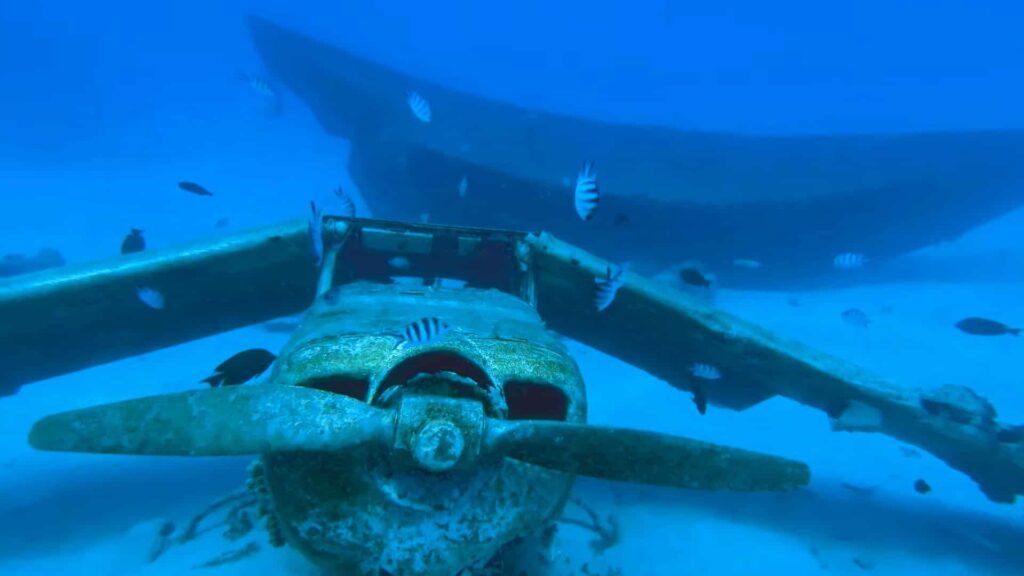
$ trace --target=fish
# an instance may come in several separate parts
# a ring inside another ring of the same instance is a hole
[[[871,321],[866,313],[862,310],[858,308],[850,308],[845,310],[841,314],[841,319],[846,323],[850,325],[864,328],[868,327]]]
[[[226,217],[222,217],[215,222],[215,228],[220,229],[224,228],[225,227],[230,223],[230,219]]]
[[[680,280],[689,285],[710,289],[712,285],[712,282],[710,278],[699,270],[695,268],[683,268],[679,273]]]
[[[425,317],[408,324],[403,331],[403,341],[399,344],[410,345],[425,345],[436,341],[442,338],[449,330],[449,325],[441,319],[434,317]]]
[[[203,187],[193,182],[183,181],[178,183],[178,187],[183,190],[199,196],[213,196],[213,194]]]
[[[432,119],[432,112],[429,102],[416,92],[414,91],[410,91],[407,96],[407,103],[414,116],[423,123],[430,123]]]
[[[152,309],[160,310],[164,308],[165,304],[165,299],[162,293],[154,289],[147,287],[139,287],[136,292],[139,300]]]
[[[320,266],[323,260],[324,251],[322,231],[322,210],[317,208],[315,202],[311,201],[310,205],[312,213],[308,225],[308,234],[311,244],[312,255],[316,266]]]
[[[283,99],[281,93],[275,89],[263,78],[243,73],[241,73],[238,78],[257,94],[272,101],[271,111],[276,115],[283,113]]]
[[[276,96],[277,92],[270,85],[266,80],[257,76],[254,76],[244,73],[239,74],[239,79],[246,84],[255,92],[263,96],[272,97]]]
[[[617,294],[624,281],[622,277],[625,270],[625,266],[617,266],[614,270],[611,266],[607,266],[605,277],[595,278],[595,288],[594,303],[599,313],[610,306]]]
[[[468,178],[464,175],[460,181],[457,188],[459,197],[464,199],[468,190]]]
[[[34,257],[16,253],[6,254],[0,259],[0,277],[9,277],[65,265],[65,259],[59,251],[48,248],[43,248]]]
[[[240,385],[264,373],[277,358],[274,354],[264,349],[255,348],[246,350],[235,354],[218,365],[214,370],[214,374],[200,381],[208,384],[212,387]]]
[[[721,373],[717,368],[711,365],[702,363],[694,363],[689,368],[689,372],[692,376],[691,381],[691,385],[692,399],[700,415],[706,414],[707,406],[707,398],[706,391],[704,387],[704,381],[712,381],[721,379]]]
[[[348,218],[352,218],[356,217],[357,210],[354,202],[341,186],[340,186],[335,189],[335,196],[341,201],[341,215]]]
[[[145,249],[145,240],[143,236],[143,230],[139,229],[131,228],[129,233],[123,239],[120,250],[122,254],[127,254],[140,252]]]
[[[577,176],[574,193],[574,199],[575,209],[578,215],[582,220],[587,221],[592,219],[600,200],[600,192],[597,180],[597,175],[595,171],[593,162],[586,161]]]
[[[732,263],[735,267],[739,268],[743,268],[753,270],[760,269],[762,266],[761,262],[751,259],[734,259]]]
[[[976,317],[969,317],[956,322],[955,327],[965,333],[973,335],[990,336],[1010,335],[1019,336],[1021,332],[1021,328],[1012,328],[1000,322],[984,318]]]
[[[407,270],[411,267],[411,263],[409,259],[405,257],[401,256],[395,256],[387,260],[388,265],[393,268],[399,270]]]
[[[914,483],[913,487],[916,492],[923,495],[929,493],[933,490],[926,481],[922,479],[917,479]]]
[[[844,252],[836,255],[833,259],[833,267],[837,269],[853,269],[863,267],[867,260],[864,254],[851,252]]]
[[[617,212],[614,219],[614,224],[618,226],[624,225],[630,223],[630,218],[628,214],[621,212]]]
[[[695,363],[690,366],[689,371],[693,377],[704,380],[716,380],[721,379],[721,373],[716,367],[708,364],[700,363]]]

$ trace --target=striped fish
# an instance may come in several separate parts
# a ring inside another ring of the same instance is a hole
[[[605,277],[595,278],[595,289],[594,302],[595,306],[599,312],[607,308],[613,301],[624,281],[622,277],[625,270],[625,266],[619,266],[614,269],[608,265]]]
[[[833,260],[833,266],[838,269],[853,269],[862,267],[867,261],[866,257],[862,253],[844,252],[835,256]]]
[[[424,98],[414,91],[410,91],[407,98],[407,102],[412,112],[417,119],[424,123],[430,123],[432,118],[432,114],[430,105]]]
[[[310,205],[312,213],[308,225],[308,233],[311,244],[312,253],[316,266],[320,266],[323,260],[324,250],[322,232],[322,210],[317,207],[315,202],[311,201]]]
[[[593,162],[587,161],[578,174],[575,187],[574,196],[575,208],[577,213],[582,220],[588,221],[592,218],[600,200],[600,193]]]
[[[350,218],[354,218],[357,212],[355,203],[351,198],[340,185],[335,191],[335,196],[338,197],[341,203],[341,215]]]
[[[431,343],[441,338],[448,332],[449,328],[447,323],[435,317],[424,317],[409,324],[404,328],[403,335],[403,342],[406,346],[413,345],[423,345]]]
[[[709,364],[695,363],[691,365],[689,371],[693,377],[705,380],[717,380],[721,378],[721,372],[715,367]]]

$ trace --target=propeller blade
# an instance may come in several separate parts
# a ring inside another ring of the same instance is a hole
[[[486,447],[491,451],[526,462],[571,473],[607,479],[686,489],[748,491],[767,491],[790,490],[807,484],[811,478],[807,464],[782,458],[675,436],[636,430],[555,422],[491,420]]]
[[[40,450],[119,454],[205,456],[239,455],[292,450],[340,450],[373,441],[388,442],[394,414],[370,407],[355,399],[310,388],[266,385],[215,388],[141,398],[50,415],[36,422],[29,434],[29,444]]]

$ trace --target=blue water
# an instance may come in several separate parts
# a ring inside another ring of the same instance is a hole
[[[347,175],[349,143],[325,133],[302,100],[285,89],[283,115],[269,114],[265,100],[238,80],[239,73],[265,74],[244,18],[253,13],[425,79],[532,108],[613,121],[657,124],[692,130],[768,135],[1024,129],[1024,37],[1019,32],[1024,6],[1016,2],[866,0],[841,6],[817,2],[513,2],[179,2],[157,5],[135,2],[4,3],[0,17],[0,253],[33,253],[41,247],[55,247],[72,264],[113,256],[129,227],[144,228],[151,249],[306,215],[311,198],[329,207],[338,184],[354,195],[363,215],[381,209],[371,190],[360,190]],[[576,344],[572,348],[590,385],[591,421],[700,437],[804,459],[815,469],[815,491],[786,500],[668,493],[583,482],[578,492],[623,520],[623,542],[593,565],[622,567],[625,574],[860,574],[1012,574],[1024,568],[1015,544],[1023,534],[1020,507],[986,501],[970,480],[929,455],[908,459],[888,437],[831,433],[824,416],[778,398],[741,414],[715,409],[698,419],[687,395],[621,362]],[[246,329],[27,386],[17,395],[0,400],[0,574],[51,573],[63,564],[68,574],[175,574],[217,553],[218,540],[209,538],[200,552],[178,551],[153,565],[143,560],[152,538],[144,523],[163,518],[185,519],[242,483],[246,461],[162,461],[40,454],[27,447],[24,434],[35,419],[53,411],[190,388],[216,364],[243,347],[280,348],[285,337]],[[977,315],[1024,323],[1024,284],[979,282],[951,284],[878,283],[820,292],[721,291],[719,306],[856,363],[910,388],[966,383],[990,399],[1007,422],[1024,422],[1019,339],[972,340],[948,327],[962,316]],[[930,252],[964,261],[983,253],[1021,253],[1023,213],[1019,210]],[[314,573],[300,556],[287,550],[261,553],[218,573]],[[868,332],[853,330],[837,318],[849,306],[860,306],[877,319]],[[179,180],[197,181],[216,193],[211,200],[187,195],[174,186]],[[566,549],[586,561],[590,550],[570,532]],[[917,477],[927,477],[934,490],[924,499],[909,488]],[[869,487],[870,495],[843,486]]]

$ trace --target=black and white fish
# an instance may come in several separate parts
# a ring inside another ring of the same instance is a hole
[[[139,287],[137,290],[137,296],[139,300],[149,307],[158,310],[163,309],[165,305],[165,299],[162,293],[154,289],[147,287]]]
[[[712,381],[721,379],[721,373],[717,368],[711,365],[702,363],[695,363],[690,366],[689,371],[691,375],[691,391],[693,395],[693,401],[700,415],[705,415],[707,408],[707,395],[704,386],[704,381]]]
[[[853,326],[864,328],[868,327],[871,321],[866,312],[858,308],[851,308],[844,310],[841,314],[841,319],[846,323]]]
[[[236,354],[224,361],[215,368],[214,374],[201,381],[213,387],[240,385],[262,374],[277,359],[274,354],[264,349],[255,348],[243,351]]]
[[[432,119],[432,112],[429,102],[416,92],[414,91],[409,91],[407,98],[407,102],[410,109],[417,119],[424,123],[430,123]]]
[[[406,346],[415,346],[428,344],[436,341],[443,337],[449,331],[449,325],[441,319],[434,317],[424,317],[409,324],[405,327],[402,334],[403,338],[402,344]]]
[[[574,194],[574,202],[576,211],[580,218],[585,221],[591,220],[596,209],[600,201],[600,192],[597,180],[597,175],[595,171],[593,162],[586,161],[577,176]]]
[[[266,97],[276,97],[277,93],[270,85],[267,81],[260,77],[251,75],[244,73],[240,73],[238,78],[255,92]]]
[[[268,81],[263,78],[243,73],[239,75],[240,80],[244,83],[254,92],[260,96],[267,99],[271,102],[271,111],[276,115],[280,115],[283,111],[283,99],[281,94],[278,90],[274,89]]]
[[[457,188],[459,197],[464,199],[468,190],[468,185],[469,185],[467,176],[464,175],[460,181]]]
[[[984,318],[976,317],[968,317],[956,323],[955,327],[967,334],[985,336],[995,336],[1008,335],[1019,336],[1021,332],[1021,328],[1013,328],[1001,322]]]
[[[324,250],[322,230],[322,210],[317,207],[315,202],[311,201],[310,205],[312,213],[308,225],[308,235],[310,240],[313,257],[316,265],[320,266],[323,260]]]
[[[143,235],[143,230],[139,229],[131,228],[129,233],[123,239],[120,250],[122,254],[128,254],[140,252],[144,250],[146,245]]]
[[[335,196],[340,200],[341,206],[341,215],[348,218],[354,218],[357,212],[355,203],[352,199],[344,190],[341,186],[340,186],[335,189]]]
[[[595,289],[594,302],[595,306],[599,312],[609,307],[615,298],[624,281],[623,276],[625,270],[625,266],[618,266],[614,268],[608,266],[604,277],[595,278]]]
[[[190,193],[201,196],[213,196],[213,194],[200,185],[193,182],[183,181],[178,183],[179,188]]]
[[[692,376],[704,380],[717,380],[721,379],[721,373],[716,367],[708,364],[700,363],[695,363],[690,366],[689,371]]]
[[[836,255],[833,259],[833,266],[837,269],[853,269],[863,267],[867,261],[867,259],[864,254],[851,252],[845,252]]]

